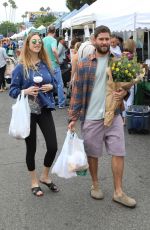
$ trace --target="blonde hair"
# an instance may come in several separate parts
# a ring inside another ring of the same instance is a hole
[[[74,48],[75,51],[79,51],[78,50],[82,43],[80,42],[76,42]]]
[[[136,44],[134,40],[132,39],[128,39],[124,42],[123,46],[123,50],[129,52],[133,54],[135,53]]]
[[[23,66],[26,72],[28,73],[28,70],[31,69],[36,69],[36,67],[34,63],[33,65],[32,58],[32,54],[29,47],[29,43],[31,39],[34,35],[38,35],[40,37],[38,33],[30,33],[27,37],[25,41],[22,49],[21,52],[19,60],[20,63],[24,65]],[[41,49],[38,54],[39,59],[45,63],[48,67],[50,70],[51,68],[51,64],[48,56],[44,48],[44,45],[42,40]]]

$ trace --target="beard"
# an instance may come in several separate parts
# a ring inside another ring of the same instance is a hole
[[[109,52],[110,48],[110,46],[100,46],[95,44],[96,49],[99,54],[107,54]]]

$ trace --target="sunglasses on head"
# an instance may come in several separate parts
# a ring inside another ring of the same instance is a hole
[[[31,40],[32,44],[36,44],[39,43],[37,44],[42,44],[42,40],[40,39],[33,39]]]

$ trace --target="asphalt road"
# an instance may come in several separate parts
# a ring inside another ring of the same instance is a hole
[[[66,180],[53,175],[53,179],[61,190],[58,194],[54,194],[41,184],[41,186],[45,193],[43,197],[39,198],[32,195],[30,189],[30,181],[25,162],[25,146],[24,141],[14,139],[8,135],[8,130],[11,114],[11,106],[14,100],[8,97],[8,92],[0,93],[0,176],[1,180],[0,187],[0,230],[150,230],[150,135],[128,134],[125,128],[127,156],[125,162],[124,185],[124,191],[137,200],[137,207],[134,209],[128,209],[112,201],[113,187],[111,168],[111,158],[105,154],[100,161],[99,173],[101,182],[105,197],[103,201],[97,201],[90,198],[89,192],[91,184],[90,175],[83,177],[79,176],[75,178]],[[56,126],[59,148],[58,155],[64,142],[67,129],[67,109],[57,110],[53,114]],[[36,157],[36,164],[39,175],[41,171],[43,162],[43,156],[45,153],[45,144],[41,133],[38,129],[38,145]]]

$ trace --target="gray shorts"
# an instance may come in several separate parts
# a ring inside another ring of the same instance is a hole
[[[107,153],[116,156],[126,156],[125,149],[124,132],[123,123],[122,119],[120,115],[116,115],[114,119],[112,125],[109,127],[104,126],[104,120],[85,120],[83,125],[82,123],[81,128],[82,137],[84,141],[84,146],[87,156],[89,156],[97,158],[101,156],[103,152],[103,143],[104,141]]]

